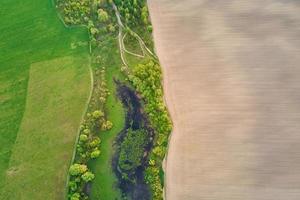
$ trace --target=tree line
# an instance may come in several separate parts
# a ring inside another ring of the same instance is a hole
[[[169,135],[172,129],[172,124],[170,119],[166,108],[163,101],[163,94],[161,82],[162,75],[160,66],[155,60],[149,59],[143,63],[136,65],[132,71],[129,76],[129,80],[130,80],[132,84],[141,95],[145,102],[145,110],[148,115],[150,119],[151,124],[155,131],[154,146],[153,150],[150,154],[149,165],[146,170],[145,174],[145,178],[146,182],[150,185],[152,192],[152,198],[155,200],[163,200],[163,181],[160,176],[162,168],[162,162],[165,156],[167,150],[168,140]]]

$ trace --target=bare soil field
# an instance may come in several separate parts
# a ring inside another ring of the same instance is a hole
[[[275,0],[261,1],[231,0],[227,1],[215,0],[148,0],[154,31],[156,50],[163,68],[165,97],[174,125],[166,163],[166,200],[300,200],[300,49],[300,2],[295,0]]]

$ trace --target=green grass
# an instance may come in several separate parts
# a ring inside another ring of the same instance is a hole
[[[12,149],[14,145],[23,115],[25,107],[28,81],[29,75],[29,68],[32,63],[49,60],[57,57],[68,56],[75,56],[88,51],[87,40],[88,42],[88,35],[85,28],[65,28],[57,16],[56,11],[50,0],[6,0],[0,2],[0,82],[0,173],[0,192],[4,182],[5,175],[10,159]],[[78,45],[81,42],[86,45]]]
[[[98,55],[101,55],[102,59],[101,65],[106,67],[106,75],[107,85],[110,92],[111,93],[108,98],[106,104],[106,110],[108,119],[113,122],[114,126],[111,130],[101,133],[100,137],[102,141],[101,146],[101,153],[100,157],[90,163],[91,168],[95,175],[95,179],[93,182],[92,187],[91,200],[105,199],[110,200],[120,199],[121,194],[119,188],[116,186],[117,182],[117,178],[112,170],[111,162],[114,151],[113,143],[115,139],[119,132],[123,129],[125,121],[125,112],[121,103],[117,98],[116,93],[116,89],[114,81],[114,77],[119,80],[124,80],[124,77],[120,71],[121,63],[117,40],[109,34],[102,44],[103,48],[100,48],[99,52],[94,52]]]
[[[80,122],[85,109],[90,90],[89,60],[87,55],[83,56],[78,55],[76,58],[72,56],[60,58],[48,61],[40,62],[31,65],[29,82],[27,96],[26,108],[19,132],[11,155],[9,167],[6,174],[6,179],[4,189],[0,197],[0,199],[19,199],[30,200],[37,199],[62,200],[65,194],[65,185],[69,164],[72,156],[75,140]]]

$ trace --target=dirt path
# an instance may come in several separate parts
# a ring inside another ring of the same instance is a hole
[[[127,33],[126,32],[123,37],[123,29],[125,28],[125,27],[121,19],[121,16],[116,5],[112,2],[112,5],[116,15],[119,28],[118,39],[120,53],[123,64],[127,67],[128,67],[128,64],[124,55],[124,53],[128,53],[134,56],[139,57],[144,57],[145,55],[145,49],[148,54],[155,58],[157,58],[155,54],[148,48],[143,40],[138,34],[131,30],[127,27],[132,35],[137,38],[138,41],[142,51],[143,51],[143,55],[139,55],[134,53],[127,50],[124,44],[124,37],[125,37]]]
[[[156,50],[163,68],[165,96],[174,124],[166,165],[166,200],[300,200],[300,97],[299,93],[300,85],[300,29],[300,5],[298,1],[271,0],[263,2],[258,0],[248,1],[189,0],[183,1],[161,0],[149,0],[149,5],[154,31]]]

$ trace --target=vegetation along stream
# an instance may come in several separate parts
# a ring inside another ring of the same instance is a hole
[[[145,183],[144,172],[148,164],[148,156],[153,146],[153,141],[154,131],[150,126],[149,121],[145,113],[143,112],[141,100],[134,90],[128,86],[118,81],[116,81],[118,96],[127,112],[126,117],[125,125],[123,129],[119,134],[115,141],[115,147],[117,150],[113,156],[112,167],[118,179],[118,184],[123,194],[123,199],[142,200],[146,200],[151,198],[149,186]]]

